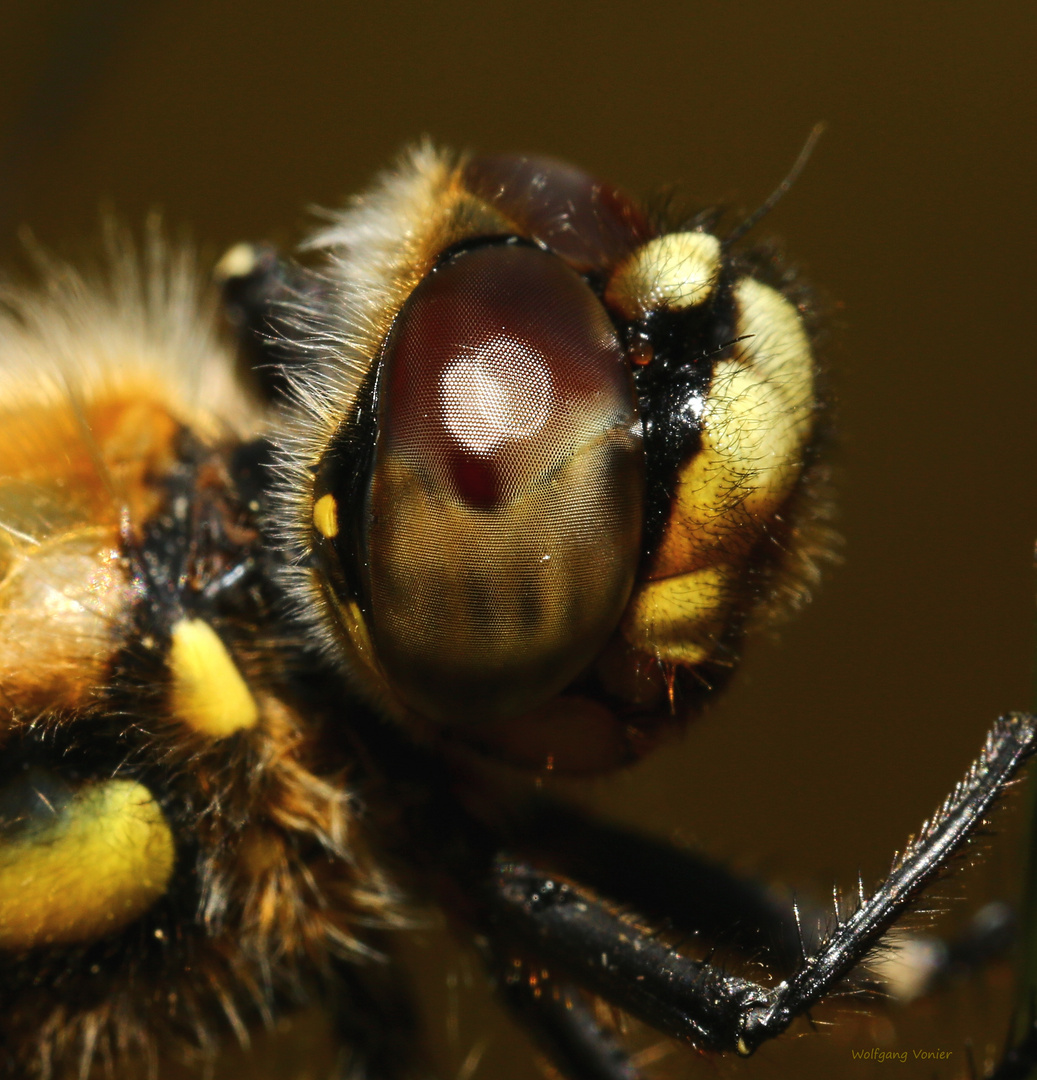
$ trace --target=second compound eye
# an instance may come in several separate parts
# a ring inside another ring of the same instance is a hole
[[[639,553],[643,492],[641,431],[622,348],[605,310],[585,282],[556,257],[531,246],[503,242],[462,252],[424,279],[404,305],[385,348],[378,377],[376,445],[364,498],[352,501],[364,519],[349,542],[336,544],[338,557],[354,563],[343,575],[359,585],[361,610],[379,663],[398,695],[419,713],[445,723],[514,717],[557,694],[591,661],[615,626],[629,597]]]

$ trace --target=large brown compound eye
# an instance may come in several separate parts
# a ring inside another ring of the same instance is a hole
[[[554,696],[588,665],[616,625],[630,594],[639,552],[643,493],[642,433],[622,348],[601,303],[582,279],[551,253],[520,243],[501,243],[462,252],[422,281],[404,306],[384,351],[378,389],[378,432],[357,567],[368,629],[380,664],[400,698],[423,715],[443,723],[513,718]]]

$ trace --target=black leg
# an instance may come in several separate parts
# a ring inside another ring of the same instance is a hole
[[[924,888],[947,869],[949,862],[981,822],[1022,762],[1034,753],[1037,736],[1037,718],[1023,714],[1012,714],[999,720],[989,734],[984,749],[962,781],[910,843],[875,894],[839,925],[822,948],[795,976],[775,989],[767,1007],[748,1016],[740,1038],[747,1052],[787,1028],[793,1018],[809,1009],[833,984],[851,969],[905,911]]]
[[[542,800],[528,812],[511,848],[519,858],[572,880],[658,926],[705,945],[733,951],[743,958],[766,963],[773,972],[789,973],[819,948],[833,912],[808,896],[795,899],[768,883],[734,874],[728,867],[691,850],[677,848],[650,836],[588,816],[566,804]],[[1006,954],[1016,939],[1016,911],[1007,902],[992,902],[976,913],[960,935],[947,941],[913,935],[903,943],[925,941],[932,947],[921,951],[924,966],[906,970],[907,960],[875,970],[856,969],[850,977],[856,987],[907,1002],[936,991],[945,982],[983,969]]]
[[[491,903],[491,930],[521,952],[663,1032],[710,1049],[735,1049],[743,1011],[766,1004],[767,990],[741,978],[727,976],[704,962],[691,960],[651,936],[578,887],[546,875],[525,864],[499,863]]]
[[[357,760],[393,764],[386,781],[367,788],[372,826],[382,819],[386,851],[398,847],[440,903],[484,942],[493,975],[547,1053],[572,1080],[598,1080],[615,1061],[612,1038],[577,1014],[569,1020],[549,1002],[566,1002],[565,992],[546,1001],[501,978],[516,960],[542,980],[545,969],[554,983],[589,991],[662,1031],[707,1049],[749,1053],[835,989],[858,991],[869,981],[842,982],[931,881],[947,869],[1025,759],[1037,749],[1037,719],[1016,714],[995,723],[981,757],[895,865],[887,881],[816,947],[807,939],[790,978],[772,988],[727,975],[707,962],[688,958],[642,928],[651,921],[694,932],[698,918],[708,923],[710,902],[701,896],[703,860],[677,854],[673,872],[665,864],[675,853],[661,847],[638,865],[653,878],[645,890],[664,889],[660,902],[643,897],[656,918],[647,920],[609,874],[609,844],[619,836],[605,825],[599,831],[569,810],[548,804],[484,818],[469,772],[462,766],[458,786],[443,761],[409,742],[392,726],[374,718],[366,726],[358,715],[350,729],[357,741]],[[717,914],[709,944],[733,942],[755,959],[765,944],[745,930],[740,944],[736,930],[744,921],[744,911]],[[614,862],[633,854],[629,835],[613,847]],[[763,916],[784,934],[788,911]],[[682,877],[689,892],[682,894],[668,888]],[[733,887],[718,874],[714,880],[723,888]]]
[[[961,783],[896,861],[888,877],[869,900],[861,894],[855,912],[838,923],[835,930],[791,977],[772,989],[723,973],[706,963],[687,959],[575,884],[557,879],[526,864],[499,860],[487,889],[488,930],[501,944],[529,957],[664,1032],[706,1048],[749,1054],[762,1042],[783,1032],[797,1016],[805,1013],[840,982],[948,864],[978,826],[1021,763],[1035,751],[1037,719],[1019,714],[1000,719],[989,734],[984,750]]]
[[[639,1080],[640,1075],[631,1062],[625,1050],[614,1036],[600,1026],[578,991],[569,985],[558,983],[542,972],[516,960],[497,976],[502,996],[511,1010],[524,1025],[539,1048],[565,1076],[578,1077],[582,1080]]]
[[[649,920],[714,946],[723,946],[755,960],[763,959],[780,970],[792,970],[820,944],[824,911],[812,905],[800,905],[798,916],[793,904],[760,881],[736,875],[724,865],[695,852],[676,847],[652,837],[586,816],[568,805],[547,801],[535,804],[512,848],[521,858],[553,870]]]

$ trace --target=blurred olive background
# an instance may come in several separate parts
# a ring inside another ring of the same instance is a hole
[[[845,541],[816,602],[773,641],[757,642],[728,698],[656,759],[580,793],[606,811],[823,897],[834,879],[850,887],[860,866],[869,882],[957,780],[996,714],[1031,702],[1034,619],[1032,552],[1037,529],[1034,290],[1037,10],[1029,0],[870,3],[563,3],[325,4],[191,0],[106,3],[4,0],[0,49],[0,241],[6,266],[20,265],[20,228],[63,255],[89,248],[105,207],[134,224],[158,208],[174,233],[186,229],[213,258],[239,238],[295,244],[311,225],[310,207],[338,205],[419,135],[468,149],[537,151],[568,159],[642,194],[679,180],[694,197],[747,211],[763,200],[789,167],[814,123],[830,127],[801,180],[757,234],[778,235],[820,288],[830,329],[824,348],[838,416],[838,527]],[[1004,1032],[1008,1007],[988,981],[889,1019],[840,1018],[832,1032],[787,1039],[744,1063],[669,1052],[659,1067],[668,1076],[963,1076],[970,1038],[980,1059]],[[526,1044],[497,1014],[474,963],[433,926],[406,947],[429,1005],[428,1034],[440,1078],[523,1080],[540,1075]],[[962,894],[954,914],[1013,886],[1012,832],[995,837],[993,857],[941,891]],[[323,1060],[310,1051],[263,1049],[264,1075],[319,1076]],[[876,1046],[909,1050],[907,1064],[863,1065],[849,1051]],[[953,1050],[942,1066],[911,1061],[912,1049]]]

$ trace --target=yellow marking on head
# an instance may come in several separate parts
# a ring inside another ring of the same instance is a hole
[[[713,386],[704,415],[704,459],[701,468],[691,468],[696,475],[689,478],[689,488],[699,488],[699,505],[689,518],[705,526],[715,521],[717,516],[737,507],[764,514],[785,496],[799,468],[802,446],[809,429],[809,411],[792,408],[776,383],[768,380],[759,369],[746,367],[735,361],[720,361],[714,369]]]
[[[608,284],[605,296],[607,303],[627,319],[636,319],[660,308],[677,311],[696,306],[706,301],[717,284],[721,265],[721,249],[719,240],[710,233],[696,232],[670,233],[653,239],[643,245],[618,267]]]
[[[742,277],[733,290],[737,308],[736,336],[743,339],[734,347],[734,358],[757,369],[762,377],[779,389],[798,424],[807,425],[814,403],[814,358],[807,333],[797,308],[778,291],[750,277]]]
[[[332,539],[338,535],[339,530],[337,510],[337,503],[333,495],[329,493],[324,495],[315,502],[313,509],[313,522],[318,531],[327,539]]]
[[[220,638],[208,623],[199,619],[185,619],[174,625],[168,663],[172,678],[172,709],[177,718],[199,733],[216,738],[222,738],[255,725],[259,716],[258,706],[245,681]]]
[[[37,946],[86,942],[119,930],[147,911],[166,891],[175,864],[175,847],[171,830],[155,798],[137,781],[114,779],[91,785],[74,794],[67,803],[54,807],[51,815],[6,838],[0,833],[0,948],[20,950]]]
[[[646,582],[636,589],[624,616],[622,630],[623,638],[636,649],[660,661],[689,666],[704,662],[715,652],[717,638],[724,628],[731,595],[731,584],[739,572],[735,566],[717,565],[666,579]]]
[[[797,311],[780,293],[752,279],[744,277],[734,288],[738,314],[735,333],[746,338],[733,349],[730,358],[717,361],[702,417],[702,441],[698,453],[678,472],[671,520],[650,571],[652,577],[668,577],[714,561],[717,548],[732,554],[752,547],[795,484],[802,467],[803,450],[811,434],[815,405],[812,350]]]

